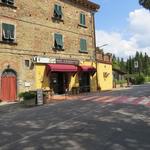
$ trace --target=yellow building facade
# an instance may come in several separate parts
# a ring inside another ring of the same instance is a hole
[[[113,86],[113,80],[112,65],[112,54],[108,53],[105,54],[103,51],[98,48],[96,50],[96,56],[97,68],[96,66],[97,70],[97,74],[98,88],[99,89],[102,91],[112,90]]]
[[[74,73],[69,72],[65,73],[67,74],[67,82],[65,87],[69,92],[73,92],[71,91],[75,88],[79,89],[78,90],[78,92],[94,92],[98,90],[101,91],[111,90],[113,85],[112,84],[112,71],[111,56],[108,54],[103,54],[102,52],[102,54],[98,54],[96,61],[81,61],[77,67],[77,71],[73,72]],[[37,89],[50,90],[54,93],[53,85],[54,83],[52,82],[56,82],[58,81],[53,81],[53,76],[52,78],[53,72],[51,72],[47,73],[47,71],[46,64],[36,64],[35,67],[35,79],[36,77],[35,88]],[[86,76],[88,76],[87,78],[88,82],[85,83],[85,85],[80,82],[81,78],[86,78]],[[80,67],[84,68],[86,70],[82,71],[80,70]],[[100,58],[99,55],[103,55],[100,60]],[[56,73],[55,70],[54,73]],[[63,67],[64,63],[62,66]]]
[[[112,85],[113,87],[112,82],[112,65],[111,64],[99,63],[98,64],[97,72],[98,76],[98,81],[99,83],[98,84],[101,90],[103,91],[112,90]]]
[[[52,90],[54,94],[55,91],[54,90],[55,87],[54,86],[55,82],[59,82],[55,80],[58,80],[52,75],[59,74],[63,74],[67,76],[67,82],[62,84],[61,88],[63,88],[62,86],[64,85],[66,89],[71,93],[74,88],[78,89],[78,92],[93,92],[97,90],[96,77],[97,73],[96,72],[96,63],[91,61],[86,61],[81,63],[77,66],[77,71],[73,72],[57,71],[47,73],[47,64],[35,64],[35,89]],[[82,77],[83,79],[86,75],[87,77],[87,83],[85,80],[85,84],[83,83],[81,83]],[[82,71],[79,69],[82,68],[87,69],[83,71]],[[63,64],[62,67],[65,67],[65,64]],[[65,91],[61,93],[64,94],[65,92]],[[53,64],[52,64],[53,66],[55,65]],[[60,93],[55,93],[58,94]],[[51,65],[50,63],[49,65]],[[89,69],[91,70],[88,70]]]

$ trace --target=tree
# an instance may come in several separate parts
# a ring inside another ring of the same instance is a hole
[[[147,76],[149,73],[149,67],[150,69],[149,65],[150,66],[149,62],[149,58],[147,54],[148,53],[145,53],[144,58],[143,64],[144,66],[144,74]]]
[[[118,57],[117,59],[115,55],[113,55],[112,62],[112,64],[113,68],[118,69],[120,69],[120,67],[118,63]]]
[[[123,58],[121,58],[120,67],[120,68],[122,71],[126,71],[126,69],[125,65],[126,65]]]
[[[128,67],[128,73],[131,74],[133,73],[133,64],[131,56],[130,56],[127,63],[128,65],[127,69]]]
[[[139,4],[143,6],[145,8],[149,10],[150,10],[150,0],[139,0]]]

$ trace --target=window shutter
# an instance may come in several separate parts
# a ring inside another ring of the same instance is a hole
[[[14,35],[14,25],[9,25],[10,33],[10,40],[13,40],[15,38]]]
[[[83,25],[85,25],[85,16],[86,15],[82,14]]]
[[[62,17],[62,11],[61,6],[55,4],[54,7],[54,16],[60,18]]]
[[[59,16],[58,7],[58,5],[54,5],[54,14],[57,16]]]
[[[8,0],[2,0],[2,2],[7,4],[8,2]]]
[[[13,5],[14,4],[14,0],[8,0],[8,4]]]
[[[11,5],[14,5],[14,0],[1,0],[3,3]]]
[[[62,17],[62,10],[61,6],[58,6],[60,16]]]
[[[87,51],[87,44],[85,39],[80,39],[80,50],[83,51]]]
[[[82,24],[82,14],[80,14],[80,24]]]
[[[55,34],[55,43],[56,43],[55,47],[58,48],[62,49],[63,47],[62,35],[60,34]]]
[[[3,39],[5,40],[9,40],[9,29],[8,24],[3,23],[2,25],[3,35]]]
[[[3,35],[3,39],[6,40],[14,40],[14,32],[15,28],[14,25],[3,23],[2,25]]]
[[[81,25],[85,25],[85,15],[81,13],[80,14],[80,23]]]

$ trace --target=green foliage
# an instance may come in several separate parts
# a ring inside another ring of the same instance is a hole
[[[144,81],[146,82],[150,82],[149,78],[147,77],[150,76],[150,57],[146,54],[148,53],[143,54],[143,53],[137,51],[135,55],[136,56],[129,56],[129,57],[126,62],[122,59],[124,58],[119,59],[121,58],[117,58],[115,57],[117,56],[113,55],[112,65],[114,69],[117,69],[122,71],[128,73],[128,76],[125,77],[128,78],[130,82],[134,83],[132,84],[137,84],[144,83]],[[134,66],[134,62],[137,61],[138,63],[138,68],[135,68]],[[139,75],[140,73],[140,77]],[[146,77],[148,78],[145,78]]]
[[[135,84],[143,84],[145,81],[144,75],[140,74],[142,75],[137,75],[135,78]]]
[[[150,10],[150,0],[139,0],[139,4],[143,6],[145,8]]]
[[[127,80],[116,80],[115,83],[118,84],[122,84],[127,83]]]
[[[31,91],[27,92],[23,92],[19,94],[19,97],[24,99],[25,100],[29,100],[35,98],[36,98],[36,93],[34,92],[29,92]]]
[[[145,80],[144,74],[141,73],[140,75],[138,74],[132,74],[128,75],[128,79],[129,78],[131,83],[134,84],[142,84],[146,81]]]
[[[145,77],[145,82],[150,82],[150,76],[146,76],[148,77]]]
[[[113,55],[112,64],[113,68],[116,69],[120,70],[124,72],[126,71],[126,63],[122,57],[120,60],[119,56],[117,59],[115,56],[116,55]]]

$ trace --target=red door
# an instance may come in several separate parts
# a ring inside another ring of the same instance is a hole
[[[11,102],[16,100],[17,87],[16,84],[17,86],[16,81],[16,75],[15,75],[11,73],[8,74],[4,73],[6,74],[2,75],[1,80],[1,98],[3,101],[7,101]]]

